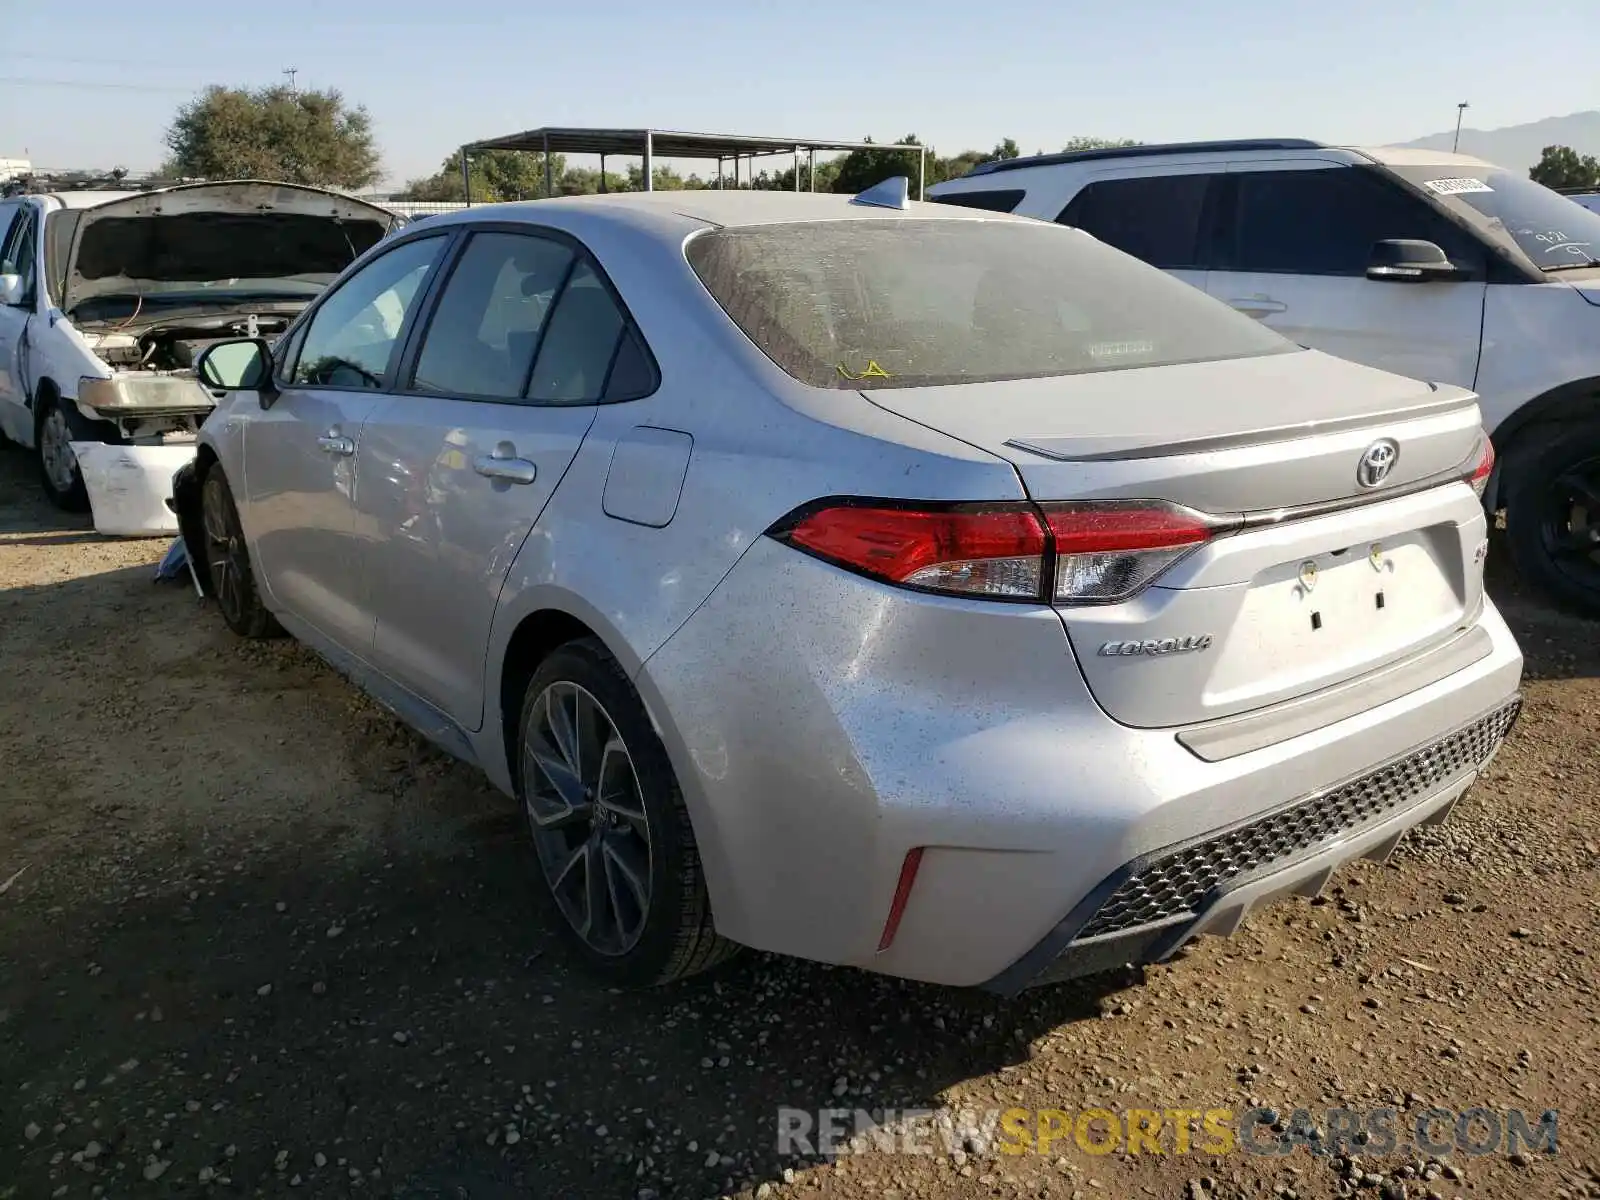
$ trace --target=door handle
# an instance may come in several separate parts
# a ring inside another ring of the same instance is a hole
[[[1287,304],[1263,297],[1253,297],[1244,299],[1232,299],[1227,302],[1235,309],[1249,315],[1258,317],[1273,314],[1283,313],[1287,311]]]
[[[508,443],[501,443],[492,454],[475,456],[472,468],[479,474],[488,478],[519,484],[531,484],[536,480],[536,463],[515,456],[515,449]]]
[[[352,456],[355,452],[355,444],[353,439],[340,435],[332,429],[329,433],[319,436],[317,440],[319,447],[326,453],[342,456]]]

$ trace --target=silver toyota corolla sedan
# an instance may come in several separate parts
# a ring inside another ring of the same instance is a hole
[[[1386,854],[1412,825],[1443,818],[1499,746],[1518,710],[1522,656],[1482,585],[1487,523],[1478,498],[1493,458],[1472,393],[1394,376],[1299,347],[1192,288],[1071,228],[962,208],[904,203],[895,184],[857,198],[702,190],[477,207],[405,230],[368,251],[275,343],[220,342],[200,368],[220,400],[174,490],[185,539],[227,624],[246,637],[287,629],[428,737],[481,769],[524,806],[553,917],[588,964],[616,983],[664,983],[714,964],[742,945],[944,984],[1020,988],[1171,953],[1199,933],[1229,933],[1259,904],[1316,890],[1348,859]]]

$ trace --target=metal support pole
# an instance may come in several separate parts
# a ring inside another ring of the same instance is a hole
[[[547,198],[553,196],[553,170],[550,155],[549,140],[548,133],[542,135],[544,161],[545,193]]]
[[[740,175],[739,170],[740,156],[736,153],[733,157],[733,185],[735,190],[739,189]]]
[[[653,133],[646,129],[645,133],[643,162],[644,190],[648,192],[653,191]]]
[[[924,199],[924,190],[926,166],[926,147],[921,147],[919,155],[918,200],[920,201]]]
[[[797,145],[794,150],[794,191],[798,193],[801,189],[800,184],[800,156],[801,148]]]
[[[599,189],[600,194],[606,194],[606,156],[602,152],[599,157],[600,159],[600,172]]]
[[[809,164],[808,169],[809,185],[810,191],[814,193],[816,190],[815,165],[815,149],[811,147],[808,151]]]
[[[724,175],[725,169],[723,157],[718,156],[716,160],[717,164],[717,175],[716,190],[723,190],[724,182]]]
[[[467,148],[464,144],[460,151],[461,161],[461,170],[465,204],[470,207],[471,203],[470,178],[470,168]]]

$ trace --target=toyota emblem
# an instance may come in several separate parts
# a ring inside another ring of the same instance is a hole
[[[1374,488],[1380,486],[1388,477],[1398,459],[1399,447],[1393,439],[1383,438],[1368,447],[1361,457],[1357,471],[1357,483],[1364,488]]]

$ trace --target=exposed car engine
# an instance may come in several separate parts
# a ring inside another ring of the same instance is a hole
[[[97,356],[113,368],[164,371],[191,370],[200,354],[213,343],[240,337],[276,337],[290,322],[286,316],[250,316],[200,320],[194,319],[151,327],[137,333],[115,331],[98,334],[86,333]]]

